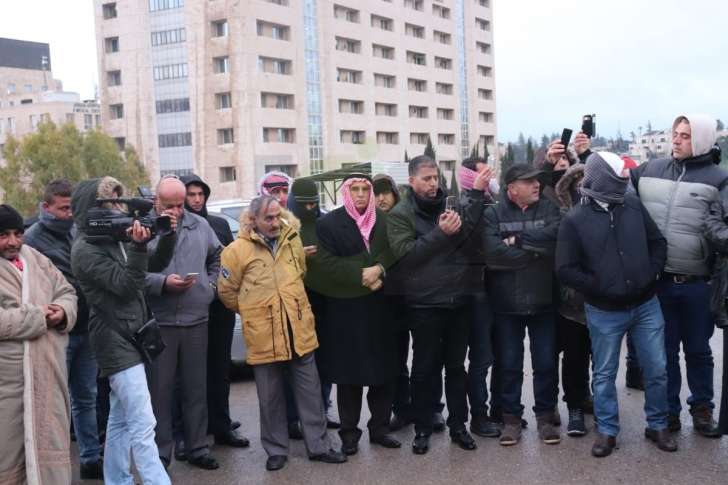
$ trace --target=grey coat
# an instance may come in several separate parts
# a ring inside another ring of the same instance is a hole
[[[146,295],[151,312],[161,326],[191,326],[207,322],[209,314],[208,309],[215,296],[215,290],[213,285],[217,280],[220,267],[220,256],[222,246],[213,230],[205,219],[186,210],[178,224],[176,244],[173,257],[168,266],[158,273],[146,273]],[[193,286],[185,292],[177,294],[164,292],[164,283],[168,275],[176,274],[184,278],[189,273],[199,273]],[[155,249],[159,240],[158,236],[149,243],[150,251]]]

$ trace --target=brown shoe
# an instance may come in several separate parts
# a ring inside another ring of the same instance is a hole
[[[520,441],[522,428],[521,425],[521,418],[515,415],[503,414],[504,427],[501,434],[499,441],[502,446],[510,446],[515,445]]]
[[[556,430],[554,422],[554,413],[548,413],[548,414],[537,416],[537,428],[540,440],[547,444],[559,444],[561,440],[560,433]]]
[[[645,428],[645,437],[654,442],[658,448],[664,451],[671,452],[677,451],[678,447],[676,442],[667,428],[656,430],[649,428]]]
[[[696,432],[705,437],[714,438],[721,438],[721,433],[718,424],[713,418],[712,413],[712,409],[706,405],[697,405],[690,409],[693,420],[693,426]]]
[[[591,452],[594,457],[605,457],[610,455],[616,446],[616,439],[615,437],[597,432],[595,441],[593,446]]]

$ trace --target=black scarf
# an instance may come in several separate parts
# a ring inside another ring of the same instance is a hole
[[[425,198],[421,197],[413,190],[412,192],[415,203],[421,211],[431,216],[439,216],[444,211],[445,195],[442,189],[438,189],[436,196],[433,198]]]
[[[589,158],[586,163],[582,185],[580,190],[582,195],[590,197],[595,200],[607,204],[623,204],[625,195],[629,181],[629,177],[622,177],[616,174],[609,164],[598,154],[594,153]]]

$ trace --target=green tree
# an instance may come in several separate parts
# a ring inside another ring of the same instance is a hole
[[[508,170],[514,164],[515,160],[515,151],[513,145],[508,142],[505,153],[501,159],[501,165],[500,169],[501,179],[501,185],[504,185],[504,178],[505,174]]]
[[[525,162],[529,164],[533,162],[535,154],[534,151],[533,141],[529,136],[529,138],[526,145],[526,157]]]
[[[479,158],[479,144],[480,143],[476,142],[473,147],[471,153],[470,157],[475,158]],[[487,151],[487,146],[486,149]]]
[[[436,160],[436,154],[430,137],[428,135],[428,140],[423,154],[429,157],[434,160]]]
[[[96,130],[82,133],[72,124],[56,125],[51,122],[38,125],[38,131],[19,140],[13,137],[9,137],[4,147],[3,154],[6,161],[5,167],[0,168],[0,186],[5,193],[5,200],[25,215],[33,214],[41,198],[45,185],[52,180],[62,178],[75,182],[94,177],[109,176],[117,178],[126,186],[131,189],[139,185],[149,185],[149,178],[138,156],[132,147],[127,148],[123,154],[119,152],[117,144],[111,137]]]
[[[410,160],[408,155],[407,150],[405,150],[404,155],[404,163],[406,163],[408,164]]]
[[[490,155],[487,144],[484,144],[483,147],[483,156],[482,158],[487,162],[490,156]]]

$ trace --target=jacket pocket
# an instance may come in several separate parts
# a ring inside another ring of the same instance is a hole
[[[275,352],[275,341],[276,339],[273,314],[269,306],[259,306],[241,310],[242,328],[248,351],[248,360],[253,362],[263,360],[273,360]]]

